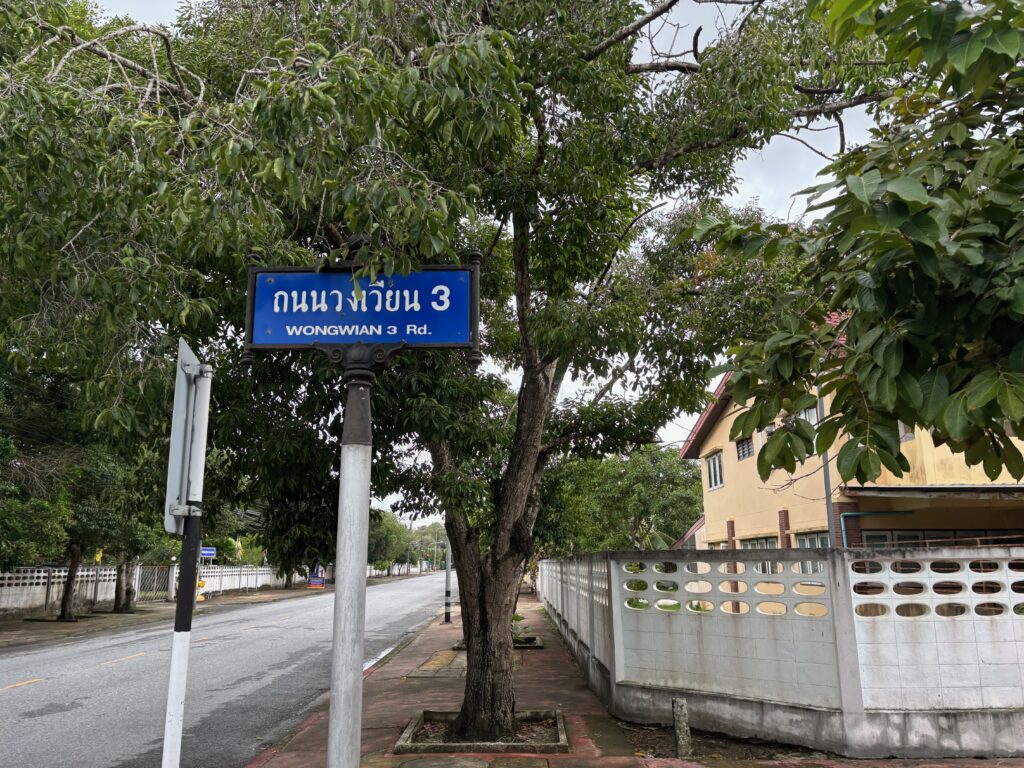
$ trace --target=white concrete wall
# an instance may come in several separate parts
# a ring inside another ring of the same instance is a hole
[[[608,553],[541,563],[537,588],[592,685],[615,715],[643,722],[671,722],[671,699],[681,695],[691,700],[691,724],[738,735],[786,740],[856,756],[944,757],[1024,754],[1024,584],[1024,546],[885,550],[728,550]]]
[[[869,710],[938,710],[1024,707],[1024,552],[1019,548],[983,548],[904,550],[900,555],[880,554],[874,557],[845,555],[844,564],[849,577],[864,707]]]

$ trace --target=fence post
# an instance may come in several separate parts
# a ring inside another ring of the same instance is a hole
[[[175,589],[177,565],[173,560],[170,566],[168,566],[167,585],[167,602],[175,602]]]
[[[93,573],[94,571],[94,579],[92,603],[92,609],[94,609],[98,601],[100,573],[100,566],[94,566]]]

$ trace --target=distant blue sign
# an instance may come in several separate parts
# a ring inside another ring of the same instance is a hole
[[[275,349],[307,348],[314,345],[400,344],[423,347],[473,347],[476,342],[476,291],[473,267],[430,267],[403,276],[397,274],[371,282],[368,277],[359,278],[357,290],[350,271],[329,270],[252,268],[250,272],[249,301],[246,346],[252,348]]]
[[[201,546],[200,555],[201,558],[215,558],[217,555],[217,551],[215,547],[204,547],[206,546],[202,547]]]

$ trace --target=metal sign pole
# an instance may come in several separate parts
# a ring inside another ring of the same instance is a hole
[[[343,367],[347,398],[341,444],[338,528],[335,564],[335,592],[328,744],[328,768],[358,768],[360,760],[366,573],[372,455],[370,397],[375,371],[385,365],[391,356],[406,348],[467,350],[467,361],[474,366],[479,363],[479,253],[469,256],[470,265],[430,265],[408,274],[395,274],[370,281],[368,276],[358,276],[360,265],[351,262],[332,268],[250,267],[245,338],[246,353],[258,350],[316,349],[326,354],[331,362]]]
[[[360,761],[360,746],[362,711],[362,668],[364,644],[367,559],[372,451],[370,397],[374,373],[358,364],[345,368],[347,395],[341,444],[338,515],[331,679],[331,703],[329,711],[328,768],[358,768]]]
[[[191,421],[187,451],[186,469],[181,474],[181,488],[178,498],[185,500],[186,504],[176,506],[172,514],[182,517],[184,534],[171,655],[161,768],[178,768],[180,760],[191,626],[201,539],[201,517],[209,405],[213,369],[207,365],[200,365],[193,375],[192,407],[188,410]]]
[[[446,559],[445,597],[444,616],[444,624],[451,624],[451,550],[450,541],[446,541]]]

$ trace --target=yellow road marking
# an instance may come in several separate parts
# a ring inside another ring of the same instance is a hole
[[[141,652],[139,653],[104,662],[100,663],[99,666],[107,665],[134,658],[140,657],[145,655],[145,652]]]
[[[45,678],[34,678],[28,680],[8,685],[4,687],[4,690],[11,689],[31,684],[33,683],[45,681]]]

